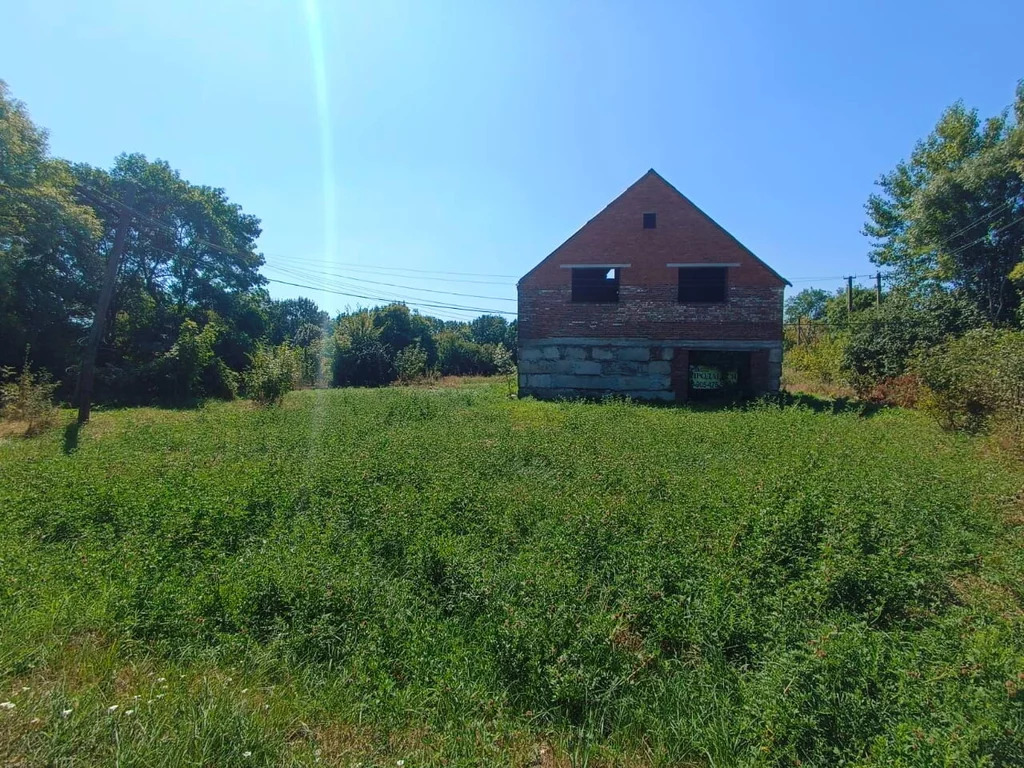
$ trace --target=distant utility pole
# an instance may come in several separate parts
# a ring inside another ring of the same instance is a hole
[[[876,297],[876,307],[880,306],[882,297],[882,277],[880,272],[876,272],[875,278],[876,282],[875,299]]]
[[[847,302],[848,314],[852,314],[853,310],[853,284],[854,276],[849,276],[845,278],[847,281]]]
[[[124,249],[130,223],[130,208],[134,201],[134,190],[130,187],[126,190],[125,199],[118,207],[118,218],[113,245],[108,256],[104,277],[80,371],[77,388],[78,400],[78,423],[82,424],[89,421],[94,385],[96,359],[104,331],[106,319],[113,295],[121,257]]]

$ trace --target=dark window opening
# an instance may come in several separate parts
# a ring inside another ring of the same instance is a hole
[[[619,270],[615,268],[596,267],[598,268],[572,268],[572,301],[594,303],[618,302],[619,290]]]
[[[687,387],[689,400],[727,400],[741,396],[750,389],[750,352],[741,352],[706,350],[690,350],[688,361],[688,376]]]
[[[678,301],[684,303],[721,303],[726,301],[727,287],[727,267],[688,267],[679,269]]]
[[[643,229],[652,229],[656,228],[656,213],[650,212],[643,214]]]

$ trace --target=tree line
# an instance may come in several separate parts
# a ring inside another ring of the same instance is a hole
[[[947,425],[979,427],[993,420],[1007,420],[1024,436],[1024,81],[1020,82],[1011,106],[986,120],[959,101],[944,111],[933,130],[914,147],[909,157],[877,180],[878,190],[867,200],[864,233],[871,241],[870,261],[887,274],[887,288],[879,303],[873,290],[855,286],[850,311],[846,290],[805,289],[786,300],[786,321],[800,327],[787,327],[788,364],[831,383],[849,385],[858,395],[929,408]]]
[[[6,84],[0,81],[0,367],[10,371],[30,365],[58,382],[56,396],[70,400],[100,290],[104,268],[126,196],[131,193],[130,224],[106,328],[98,354],[96,397],[108,403],[182,402],[204,397],[232,397],[261,376],[244,376],[254,365],[288,358],[281,374],[309,384],[376,385],[426,374],[491,374],[514,357],[516,325],[499,316],[483,316],[468,322],[447,321],[414,313],[401,304],[342,313],[332,319],[309,298],[272,300],[259,270],[265,261],[255,246],[261,231],[259,219],[231,201],[223,189],[190,183],[165,161],[123,153],[108,170],[51,156],[45,131],[32,121],[24,104],[12,97]]]

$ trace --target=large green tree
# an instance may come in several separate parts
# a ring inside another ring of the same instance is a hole
[[[828,291],[818,288],[806,288],[786,299],[785,304],[785,322],[794,323],[800,319],[821,320],[825,314],[826,305],[831,295]]]
[[[130,226],[113,303],[114,322],[102,348],[100,363],[113,371],[164,370],[159,365],[179,342],[183,322],[192,322],[201,327],[214,320],[217,324],[215,351],[217,358],[236,370],[244,366],[256,343],[266,335],[266,296],[260,287],[267,281],[258,273],[263,261],[255,246],[260,233],[259,220],[230,201],[222,189],[189,183],[165,161],[150,161],[138,153],[119,156],[110,171],[83,164],[72,169],[83,195],[94,203],[101,226],[99,249],[104,252],[111,246],[118,219],[118,202],[129,201]],[[144,376],[132,382],[143,398],[159,387]],[[99,286],[96,281],[89,286],[94,295]],[[100,382],[110,382],[110,375],[100,377]]]
[[[102,228],[93,210],[80,202],[75,193],[75,178],[68,163],[49,157],[46,132],[32,122],[24,105],[10,96],[7,85],[0,80],[0,366],[21,364],[28,347],[33,361],[62,377],[91,314],[95,294],[89,288],[97,282],[103,266],[95,247]]]
[[[1010,279],[1010,272],[1021,261],[1024,239],[1024,82],[1019,84],[1013,109],[983,121],[975,111],[958,102],[945,111],[930,136],[918,143],[910,157],[878,181],[880,192],[871,196],[866,206],[868,218],[864,233],[873,239],[872,262],[889,269],[898,289],[915,295],[938,290],[958,292],[971,302],[990,323],[1014,322],[1020,298]]]

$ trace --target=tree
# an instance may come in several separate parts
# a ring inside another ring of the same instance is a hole
[[[967,110],[960,101],[945,111],[931,134],[918,144],[908,159],[877,181],[882,192],[871,195],[866,206],[868,219],[863,232],[873,239],[872,262],[890,269],[898,288],[910,292],[933,290],[955,290],[975,305],[989,323],[1013,322],[1020,299],[1008,276],[1021,259],[1024,240],[1024,81],[1018,84],[1012,118],[1008,111],[982,122],[976,110]]]
[[[875,291],[855,284],[852,291],[853,316],[851,316],[846,288],[838,288],[823,305],[823,316],[830,330],[840,330],[848,328],[854,320],[860,319],[862,312],[870,309],[876,305]]]
[[[113,385],[114,371],[140,371],[170,353],[186,320],[205,326],[212,312],[217,325],[215,357],[235,371],[241,370],[265,332],[264,298],[260,287],[267,281],[258,273],[263,260],[254,247],[260,231],[259,220],[230,202],[222,189],[190,184],[164,161],[149,161],[141,154],[118,156],[110,172],[80,164],[73,169],[78,184],[91,199],[99,201],[120,199],[124,190],[133,189],[132,222],[113,302],[115,320],[102,348],[99,364],[112,370],[99,378]],[[108,208],[97,204],[96,212],[101,224],[100,251],[109,248],[117,218]],[[139,400],[158,393],[138,391]],[[88,285],[93,296],[98,289],[98,281]],[[134,386],[143,388],[144,377]],[[104,398],[102,387],[96,393]]]
[[[101,225],[92,209],[82,204],[75,195],[75,179],[68,163],[49,157],[46,132],[33,124],[24,105],[10,96],[7,85],[0,80],[0,275],[0,367],[18,365],[30,346],[35,364],[63,378],[64,370],[73,361],[84,322],[90,317],[95,298],[92,288],[102,271],[102,258],[95,248]]]
[[[299,330],[305,326],[312,325],[322,328],[327,325],[329,318],[327,313],[319,309],[318,305],[310,299],[303,297],[294,299],[270,300],[267,307],[268,329],[267,333],[269,342],[273,345],[295,340]]]
[[[497,315],[481,315],[470,322],[470,329],[471,339],[478,344],[489,344],[494,345],[505,342],[508,327],[508,323],[504,317]]]
[[[846,369],[855,374],[860,382],[869,383],[903,374],[914,355],[982,324],[975,306],[958,294],[942,291],[935,291],[922,297],[899,294],[892,296],[878,308],[871,308],[858,315],[858,322],[852,324],[844,353]]]
[[[801,318],[813,320],[819,320],[824,317],[826,305],[830,297],[829,293],[823,289],[811,288],[805,288],[785,301],[785,322],[794,323]]]
[[[395,379],[394,357],[389,346],[381,342],[379,329],[375,327],[373,314],[368,311],[361,311],[353,314],[340,316],[336,325],[334,336],[332,368],[332,383],[336,386],[380,386],[389,383]]]

